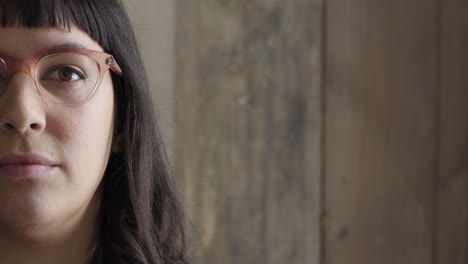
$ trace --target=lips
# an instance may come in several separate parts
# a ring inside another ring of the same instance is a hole
[[[44,176],[48,174],[56,165],[51,161],[45,157],[37,154],[28,154],[24,155],[10,155],[0,158],[0,177],[17,178],[27,178]]]

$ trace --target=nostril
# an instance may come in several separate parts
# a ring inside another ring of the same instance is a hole
[[[0,123],[1,126],[7,129],[8,129],[12,130],[11,129],[15,130],[16,128],[13,124],[9,123]],[[36,130],[40,129],[40,124],[34,123],[29,126],[31,130]]]
[[[30,125],[30,128],[34,130],[39,128],[39,125],[36,123],[34,123]]]

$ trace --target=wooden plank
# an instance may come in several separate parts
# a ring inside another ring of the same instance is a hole
[[[255,140],[264,146],[261,155],[263,160],[256,164],[263,170],[265,191],[265,228],[264,245],[266,249],[264,263],[274,264],[295,263],[318,263],[320,244],[320,171],[321,157],[320,153],[321,115],[321,42],[322,28],[321,19],[322,5],[321,1],[300,0],[292,1],[274,0],[276,1],[252,1],[246,2],[245,24],[247,33],[247,57],[249,74],[248,79],[249,87],[248,96],[253,115],[246,113],[245,117],[250,118],[249,123],[254,124],[260,129]]]
[[[219,54],[239,38],[235,31],[240,31],[241,18],[236,9],[222,8],[214,1],[176,1],[176,86],[175,92],[176,110],[176,157],[175,161],[177,175],[183,179],[185,202],[188,206],[190,219],[199,235],[195,239],[197,243],[197,263],[217,263],[222,259],[225,264],[234,263],[230,255],[231,207],[231,199],[232,165],[230,151],[232,138],[231,133],[233,129],[234,107],[233,93],[243,85],[244,76],[242,74],[230,75],[221,70],[226,66]],[[259,241],[258,234],[252,232],[250,241]],[[230,33],[223,36],[221,31],[223,27]],[[229,21],[221,18],[230,17]]]
[[[468,22],[466,15],[468,11],[468,3],[463,0],[440,1],[441,9],[441,45],[440,114],[439,173],[437,188],[436,240],[437,264],[464,264],[468,263],[467,251],[468,247],[468,228],[467,224],[468,214],[468,113],[468,30],[466,26]]]
[[[436,1],[420,0],[411,1],[399,0],[351,0],[328,0],[327,5],[326,92],[325,190],[325,205],[326,215],[324,220],[325,236],[325,264],[361,264],[365,263],[394,264],[426,264],[433,263],[432,255],[434,187],[436,177],[437,123],[436,113],[437,101],[437,14]]]
[[[199,263],[319,264],[320,250],[320,192],[321,80],[321,0],[274,1],[231,1],[213,0],[197,1],[179,0],[177,4],[176,123],[176,172],[183,177],[185,202],[189,205],[190,216],[200,234],[199,242],[203,250],[199,257]]]

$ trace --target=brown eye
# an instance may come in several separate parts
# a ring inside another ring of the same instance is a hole
[[[67,70],[60,70],[58,73],[60,80],[65,81],[69,81],[71,80],[76,81],[78,76],[72,72]]]
[[[58,71],[58,76],[60,80],[65,81],[75,81],[79,79],[79,76],[75,73],[66,69],[63,69]]]
[[[87,79],[86,75],[80,71],[74,68],[66,66],[62,66],[56,68],[52,70],[42,79],[47,80],[54,80],[66,82],[72,82]]]

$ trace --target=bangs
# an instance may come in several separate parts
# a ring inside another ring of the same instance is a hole
[[[25,27],[29,28],[42,27],[60,27],[69,31],[72,24],[75,24],[101,45],[107,53],[109,52],[110,42],[123,33],[122,27],[126,28],[126,32],[131,29],[126,13],[120,0],[0,0],[0,27]]]
[[[71,13],[72,9],[70,1],[62,0],[0,0],[0,23],[1,27],[26,27],[30,28],[50,26],[55,27],[61,27],[69,30],[70,28],[71,20],[74,20]],[[77,3],[85,1],[74,1]]]

